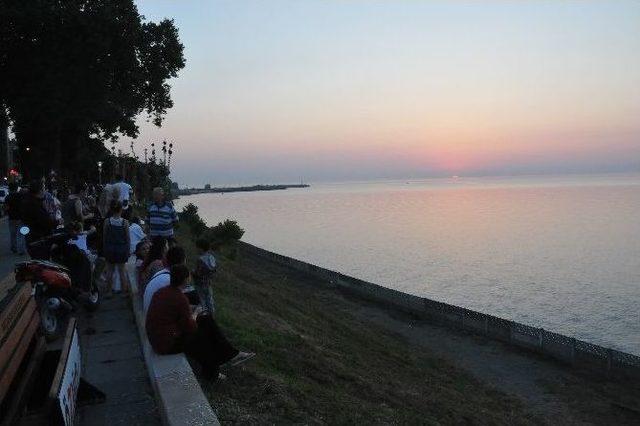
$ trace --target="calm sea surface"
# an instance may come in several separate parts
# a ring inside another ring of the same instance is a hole
[[[268,192],[194,195],[177,200],[177,208],[192,202],[197,205],[203,218],[212,225],[228,217],[237,220],[246,231],[244,240],[264,248],[392,288],[507,318],[640,355],[640,175],[606,175],[601,176],[514,178],[471,178],[331,184],[314,184],[311,188]]]

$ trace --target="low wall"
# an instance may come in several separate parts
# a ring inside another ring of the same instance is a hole
[[[584,368],[614,378],[640,378],[640,357],[534,327],[441,302],[408,294],[371,283],[292,258],[268,251],[241,241],[239,245],[241,251],[260,257],[308,274],[326,281],[349,293],[367,300],[383,304],[432,322],[480,335],[544,355],[580,368]]]
[[[130,293],[136,322],[143,351],[144,358],[156,399],[163,424],[168,426],[197,425],[220,425],[217,417],[201,388],[184,354],[168,355],[159,355],[154,352],[147,338],[141,297],[140,297],[135,279],[135,274],[130,272],[132,288]]]

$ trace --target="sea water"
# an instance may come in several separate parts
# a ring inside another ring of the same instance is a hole
[[[592,176],[493,178],[465,178],[314,184],[309,188],[282,191],[194,195],[178,199],[177,208],[192,202],[198,206],[201,216],[211,225],[228,218],[237,220],[246,232],[244,240],[260,247],[395,289],[491,314],[640,355],[640,174]]]

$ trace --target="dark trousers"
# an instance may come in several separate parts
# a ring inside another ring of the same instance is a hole
[[[32,259],[45,260],[50,260],[50,245],[45,243],[41,244],[31,244],[45,237],[42,235],[33,235],[31,233],[26,236],[25,240],[26,240],[27,251],[29,255]]]
[[[196,332],[185,337],[181,343],[182,352],[194,359],[201,365],[204,378],[208,380],[216,379],[219,372],[219,366],[229,361],[239,353],[226,338],[214,320],[210,315],[200,315],[197,319],[197,323],[198,327]]]

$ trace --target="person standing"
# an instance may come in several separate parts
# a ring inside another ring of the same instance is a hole
[[[23,223],[29,228],[29,232],[26,237],[27,250],[32,258],[48,258],[48,254],[42,253],[36,253],[28,246],[32,242],[41,239],[51,234],[57,225],[57,221],[48,212],[44,206],[44,189],[41,180],[34,180],[29,186],[29,192],[23,196],[21,203],[21,218]]]
[[[57,192],[54,188],[52,183],[49,183],[43,193],[43,205],[45,209],[53,221],[54,220],[56,222],[56,226],[63,225],[62,213],[61,208],[61,202],[58,196]],[[65,200],[67,199],[64,196],[64,191],[61,191],[62,193],[61,197]]]
[[[62,216],[65,226],[69,225],[74,222],[84,225],[84,220],[94,218],[92,213],[85,214],[86,209],[84,207],[82,199],[86,194],[86,187],[82,184],[76,184],[73,192],[64,203],[62,206]]]
[[[166,201],[164,191],[162,188],[158,187],[153,189],[153,196],[154,202],[148,207],[148,215],[149,233],[151,237],[157,236],[161,236],[166,238],[172,242],[174,242],[174,225],[178,220],[177,214],[171,202]]]
[[[210,242],[205,239],[197,239],[196,246],[199,251],[199,257],[197,261],[195,269],[192,274],[193,278],[193,284],[197,293],[200,303],[204,310],[212,315],[215,313],[214,299],[212,293],[212,282],[217,269],[216,260],[210,246]]]
[[[147,238],[141,226],[139,216],[133,216],[130,220],[130,225],[129,229],[131,246],[130,249],[130,253],[134,254],[139,243]]]
[[[122,205],[123,212],[122,216],[127,219],[129,219],[131,214],[130,203],[130,199],[132,191],[131,185],[125,182],[123,176],[118,173],[115,178],[115,182],[112,186],[115,188],[118,195],[117,201],[119,201]]]
[[[24,241],[24,237],[20,234],[19,230],[21,226],[21,198],[22,194],[18,191],[18,186],[15,182],[9,183],[9,193],[5,200],[5,207],[8,217],[8,221],[10,237],[10,248],[13,253],[17,253],[21,255],[25,254]]]
[[[130,239],[128,221],[122,217],[122,205],[117,201],[112,209],[111,216],[106,219],[103,226],[103,250],[107,265],[107,288],[109,293],[114,289],[114,271],[117,271],[122,288],[123,293],[128,293],[129,289],[129,278],[126,270],[125,265],[129,257]]]
[[[114,202],[116,202],[119,196],[117,189],[111,184],[106,184],[101,190],[99,194],[97,205],[97,209],[101,217],[105,218],[110,216],[110,209]]]

